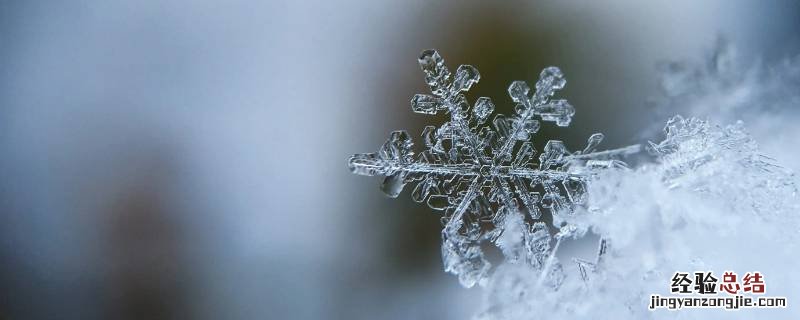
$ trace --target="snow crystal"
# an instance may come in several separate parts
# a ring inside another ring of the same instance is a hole
[[[480,245],[489,241],[501,249],[509,263],[524,263],[541,272],[538,283],[558,288],[561,267],[554,255],[562,238],[573,235],[573,228],[565,225],[552,237],[548,226],[539,221],[544,211],[553,216],[568,213],[585,202],[586,183],[602,169],[626,167],[615,157],[638,152],[639,145],[596,153],[595,148],[604,138],[598,133],[591,136],[582,151],[570,152],[561,140],[549,140],[536,160],[532,139],[544,121],[564,127],[569,125],[576,110],[565,100],[551,98],[567,83],[558,67],[544,68],[533,90],[523,81],[514,81],[508,88],[509,95],[516,104],[514,115],[496,114],[489,125],[488,120],[495,107],[490,98],[480,97],[471,109],[464,93],[480,80],[480,74],[474,66],[461,65],[453,76],[436,50],[425,50],[418,59],[432,94],[417,94],[410,100],[413,112],[427,114],[448,113],[450,120],[437,127],[428,125],[422,134],[425,150],[415,157],[411,138],[406,131],[394,131],[378,152],[353,155],[349,160],[349,168],[355,174],[385,177],[381,188],[389,197],[397,197],[408,183],[415,184],[410,196],[414,201],[427,203],[429,207],[443,213],[442,254],[445,270],[458,276],[460,283],[466,287],[485,282],[491,267]]]

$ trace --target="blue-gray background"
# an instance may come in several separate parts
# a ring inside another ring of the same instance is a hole
[[[558,64],[569,79],[564,95],[578,109],[571,129],[543,128],[542,138],[560,136],[575,148],[592,132],[605,132],[607,148],[640,141],[642,131],[655,121],[647,99],[657,93],[657,65],[660,61],[707,58],[720,34],[736,45],[742,56],[771,61],[800,51],[800,4],[796,1],[668,1],[641,3],[636,1],[447,2],[399,1],[326,2],[196,1],[2,1],[0,9],[0,319],[462,319],[473,313],[482,300],[479,289],[464,290],[440,269],[438,216],[403,196],[389,200],[378,191],[379,180],[350,175],[345,162],[350,153],[374,151],[393,129],[406,129],[413,134],[441,119],[411,113],[408,101],[413,94],[426,90],[415,58],[422,49],[438,48],[453,69],[461,63],[474,64],[483,76],[471,97],[490,95],[503,113],[511,109],[504,88],[513,80],[535,81],[539,69]]]

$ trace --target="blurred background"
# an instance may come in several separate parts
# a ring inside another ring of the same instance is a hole
[[[664,121],[648,101],[659,92],[659,64],[665,61],[707,59],[721,35],[736,46],[741,58],[769,62],[800,53],[800,1],[603,1],[539,1],[535,2],[423,1],[296,2],[292,1],[0,1],[0,319],[463,319],[474,313],[482,298],[480,289],[464,289],[441,269],[439,217],[404,193],[397,199],[386,198],[378,188],[380,180],[350,174],[345,163],[350,154],[376,151],[392,130],[405,129],[417,137],[424,125],[441,123],[442,118],[411,113],[409,99],[427,90],[415,58],[426,48],[438,48],[451,68],[470,63],[480,70],[482,79],[467,97],[490,96],[503,114],[513,106],[505,90],[512,80],[534,82],[543,66],[558,65],[569,81],[562,93],[577,109],[569,129],[544,124],[538,141],[559,137],[575,150],[594,132],[605,132],[607,148],[642,142],[642,131]]]

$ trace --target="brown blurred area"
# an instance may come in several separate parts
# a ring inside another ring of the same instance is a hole
[[[168,319],[187,318],[190,313],[188,303],[188,286],[190,265],[185,256],[189,250],[182,225],[170,213],[169,203],[164,201],[163,179],[169,179],[169,164],[156,162],[144,168],[143,175],[124,187],[121,192],[112,198],[108,209],[104,210],[108,215],[97,219],[108,220],[97,224],[105,229],[100,231],[103,241],[100,246],[102,264],[103,281],[101,290],[105,308],[102,318],[113,319]]]

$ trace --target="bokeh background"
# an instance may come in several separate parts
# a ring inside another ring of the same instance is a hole
[[[707,59],[721,35],[736,47],[741,58],[768,62],[800,53],[800,1],[517,1],[495,2],[463,1],[297,1],[29,1],[0,1],[0,319],[462,319],[472,314],[483,298],[479,289],[464,289],[441,269],[438,216],[405,195],[389,200],[378,190],[379,180],[349,174],[345,161],[350,154],[375,151],[392,130],[405,129],[416,136],[424,126],[442,119],[412,113],[408,102],[413,94],[427,90],[415,58],[423,49],[438,48],[451,68],[470,63],[479,69],[483,78],[468,97],[491,96],[502,113],[513,106],[504,89],[513,79],[534,82],[543,66],[559,65],[569,79],[563,94],[578,110],[570,129],[544,125],[538,141],[558,137],[577,149],[592,132],[604,132],[606,148],[642,142],[642,133],[659,121],[650,98],[659,93],[659,64],[665,61]]]

